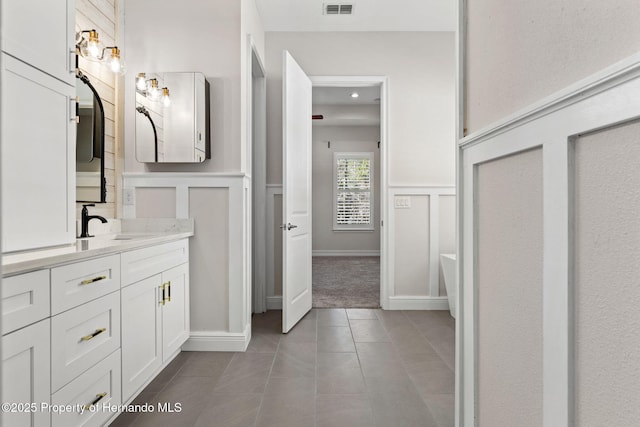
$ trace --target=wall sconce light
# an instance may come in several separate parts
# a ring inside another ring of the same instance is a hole
[[[84,58],[93,61],[106,61],[109,63],[109,67],[114,73],[125,74],[125,67],[124,62],[121,57],[121,52],[117,46],[112,46],[104,47],[100,41],[98,32],[94,29],[90,30],[82,30],[76,34],[76,53]],[[105,58],[105,52],[109,49],[110,55],[108,59]]]
[[[138,73],[136,77],[136,92],[150,100],[156,102],[162,101],[163,106],[166,108],[170,107],[171,103],[169,88],[165,87],[160,88],[158,79],[156,78],[146,79],[146,73]]]

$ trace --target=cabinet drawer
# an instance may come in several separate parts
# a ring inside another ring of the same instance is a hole
[[[122,267],[122,286],[126,286],[181,264],[188,262],[188,239],[177,241],[164,244],[132,251],[122,253],[121,257]]]
[[[51,269],[51,308],[53,316],[57,314],[79,305],[120,289],[120,255],[112,255],[58,267]]]
[[[77,408],[83,408],[78,411],[52,414],[52,427],[89,426],[101,426],[116,413],[105,408],[105,404],[110,407],[122,404],[120,389],[120,351],[116,351],[73,381],[52,395],[52,405],[70,405]],[[93,410],[85,409],[95,402]]]
[[[49,269],[6,278],[2,279],[2,334],[5,334],[50,316],[49,299],[50,292],[49,281]]]
[[[115,292],[53,317],[51,329],[52,343],[52,355],[51,359],[52,375],[52,391],[56,391],[77,376],[120,347],[120,292]]]

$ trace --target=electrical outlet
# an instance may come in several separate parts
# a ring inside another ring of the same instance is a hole
[[[407,209],[411,208],[411,200],[409,196],[395,196],[394,201],[394,207],[397,209]]]
[[[134,205],[134,189],[130,188],[127,188],[123,189],[123,205]]]

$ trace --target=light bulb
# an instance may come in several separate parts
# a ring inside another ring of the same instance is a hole
[[[171,101],[169,94],[169,90],[167,87],[163,87],[165,88],[162,88],[163,96],[162,95],[163,106],[166,107],[170,107]]]
[[[137,77],[136,78],[136,89],[141,92],[145,91],[147,87],[146,77],[145,73],[139,73]]]
[[[99,38],[97,31],[93,30],[89,30],[89,39],[86,46],[86,50],[88,55],[94,59],[98,59],[100,55]]]
[[[358,98],[359,96],[360,95],[356,92],[354,92],[349,95],[353,98]]]
[[[117,73],[124,74],[125,69],[124,68],[124,63],[121,58],[120,51],[117,46],[107,48],[111,50],[111,56],[108,61],[109,62],[109,66],[112,72]]]
[[[150,86],[148,90],[148,96],[150,100],[155,101],[159,100],[161,92],[158,86],[158,82],[155,78],[150,80]]]

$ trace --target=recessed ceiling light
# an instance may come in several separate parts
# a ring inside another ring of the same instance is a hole
[[[353,92],[349,95],[353,98],[354,98],[354,99],[359,97],[359,94],[357,92]]]

